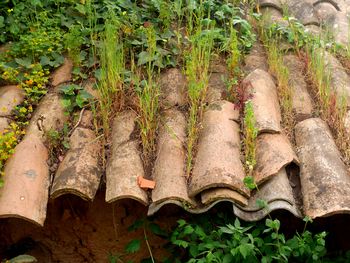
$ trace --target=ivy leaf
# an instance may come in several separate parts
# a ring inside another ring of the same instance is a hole
[[[128,253],[134,253],[138,251],[139,251],[139,250],[141,246],[141,241],[139,239],[135,239],[131,241],[126,245],[125,250]]]
[[[88,103],[89,99],[92,99],[93,98],[91,94],[84,90],[81,90],[77,96],[76,98],[76,102],[78,106],[78,107],[82,108]]]
[[[30,68],[30,66],[32,63],[31,59],[28,57],[22,59],[20,58],[15,58],[16,63],[26,68]]]

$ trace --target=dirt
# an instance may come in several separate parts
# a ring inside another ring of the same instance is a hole
[[[68,262],[72,263],[89,262],[108,262],[109,255],[116,255],[125,253],[125,247],[132,239],[138,239],[142,241],[140,251],[127,257],[123,257],[123,262],[130,260],[138,262],[150,256],[144,238],[143,227],[131,233],[126,229],[137,220],[146,217],[147,208],[135,201],[129,200],[120,201],[114,204],[109,204],[104,201],[104,191],[100,190],[92,203],[85,202],[74,196],[64,196],[49,202],[47,218],[43,229],[20,219],[6,219],[1,221],[0,228],[0,259],[2,260],[25,253],[35,256],[39,262]],[[153,256],[158,263],[168,256],[166,249],[162,248],[166,241],[148,231],[146,232]],[[158,216],[156,222],[164,229],[169,229],[176,224],[177,216],[169,214],[166,210],[162,210],[162,215]]]

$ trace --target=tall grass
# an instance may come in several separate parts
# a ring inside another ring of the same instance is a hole
[[[152,60],[155,56],[157,47],[155,30],[152,24],[144,28],[147,39],[147,51],[149,60],[146,65],[146,75],[141,82],[141,71],[137,71],[134,65],[132,67],[133,79],[138,100],[138,123],[141,133],[143,152],[146,157],[146,162],[155,150],[155,144],[156,134],[158,127],[159,99],[160,89],[158,81],[159,69],[157,70]]]
[[[185,72],[187,77],[188,85],[189,115],[187,133],[188,133],[187,150],[187,159],[186,174],[190,175],[192,167],[194,147],[195,147],[198,137],[199,124],[202,118],[204,108],[204,104],[208,86],[209,78],[209,68],[212,52],[214,45],[214,33],[208,25],[205,29],[201,24],[204,15],[200,7],[195,14],[193,11],[188,19],[187,30],[189,33],[190,46],[185,56]]]
[[[101,76],[98,87],[99,94],[100,98],[99,102],[100,106],[100,111],[104,133],[106,138],[108,138],[110,131],[109,127],[111,114],[114,109],[121,108],[124,94],[123,81],[123,74],[125,70],[124,52],[123,43],[119,38],[119,32],[120,24],[117,18],[113,12],[110,12],[107,19],[105,21],[105,26],[102,38],[99,52],[100,58]]]
[[[335,137],[336,144],[342,153],[346,163],[350,165],[350,138],[346,131],[345,123],[344,121],[347,109],[347,103],[345,95],[339,96],[331,87],[331,72],[325,62],[325,50],[320,48],[315,48],[311,45],[307,47],[307,68],[309,76],[313,85],[314,96],[317,98],[319,111],[322,119],[326,121],[330,127]]]

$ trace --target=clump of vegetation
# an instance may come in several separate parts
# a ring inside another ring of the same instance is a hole
[[[198,126],[203,114],[204,106],[209,79],[209,67],[214,41],[213,34],[209,29],[204,32],[203,33],[201,28],[199,27],[197,32],[191,37],[191,47],[186,59],[185,70],[188,82],[189,113],[188,125],[187,155],[187,175],[189,175],[191,171],[193,158],[193,153],[198,137],[198,132],[199,126]],[[201,60],[201,64],[197,62]]]
[[[318,101],[319,112],[322,118],[328,123],[335,137],[336,143],[344,157],[344,161],[348,164],[350,163],[350,138],[346,131],[345,123],[344,121],[347,110],[347,104],[345,95],[338,97],[334,89],[333,91],[330,83],[331,73],[325,64],[324,54],[325,50],[321,49],[316,49],[312,46],[308,48],[307,59],[307,68],[313,88],[314,96]]]
[[[255,166],[256,164],[256,143],[258,132],[258,130],[256,126],[256,121],[251,100],[249,100],[245,102],[243,122],[243,143],[244,147],[245,165],[247,176],[245,180],[247,180],[247,178],[252,178],[252,174]]]
[[[145,25],[144,29],[147,40],[147,55],[148,57],[146,65],[146,76],[141,82],[136,77],[135,88],[138,99],[138,103],[137,103],[139,114],[138,122],[141,132],[142,145],[145,156],[149,158],[155,150],[156,133],[158,128],[159,99],[160,89],[157,77],[159,74],[155,73],[156,67],[155,62],[152,58],[156,57],[157,51],[156,37],[153,25],[149,23]]]
[[[297,233],[291,238],[287,240],[283,233],[280,233],[280,221],[276,219],[266,219],[265,223],[251,224],[243,224],[236,218],[234,222],[219,226],[206,224],[210,227],[204,227],[198,224],[189,223],[184,220],[178,220],[178,226],[171,235],[171,239],[172,243],[179,247],[183,248],[185,252],[181,262],[258,262],[321,262],[326,253],[325,242],[326,233],[322,232],[314,235],[305,229],[301,234]]]
[[[292,108],[292,90],[289,84],[289,72],[288,68],[284,65],[283,58],[283,52],[280,47],[284,40],[282,36],[281,37],[282,32],[277,33],[273,31],[276,30],[275,25],[273,25],[266,29],[262,25],[261,29],[262,39],[264,43],[267,53],[269,68],[272,74],[276,77],[278,85],[279,102],[281,107],[283,123],[286,129],[288,135],[293,128],[294,124]],[[294,40],[297,42],[296,47],[299,48],[299,40]],[[298,35],[297,33],[292,35]]]

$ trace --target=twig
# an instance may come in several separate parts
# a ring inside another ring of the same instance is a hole
[[[152,262],[153,263],[155,263],[153,256],[148,240],[145,228],[143,228],[145,241],[150,255]]]
[[[82,109],[80,113],[79,118],[76,124],[75,125],[68,134],[68,137],[72,136],[71,135],[74,131],[80,124],[83,116],[84,110],[85,112],[85,107],[83,108]]]

